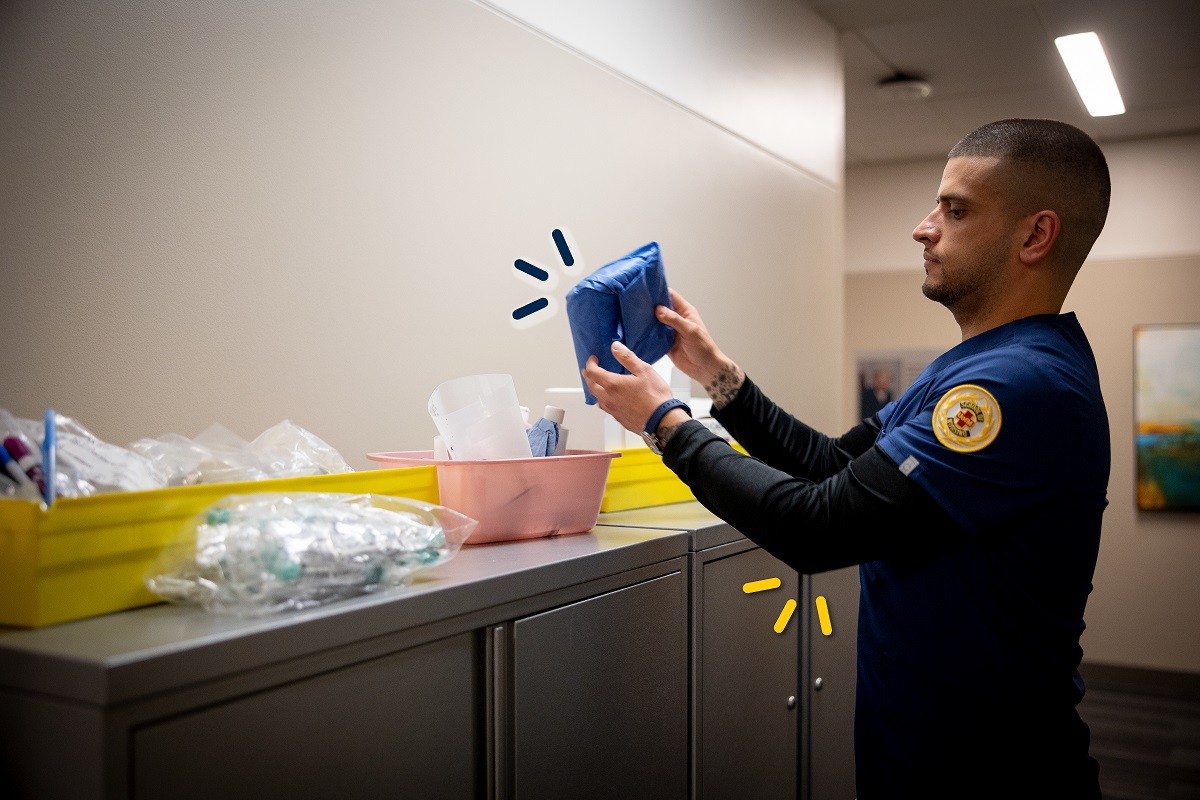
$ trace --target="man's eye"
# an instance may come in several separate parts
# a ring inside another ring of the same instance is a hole
[[[956,209],[952,208],[948,210],[948,214],[955,219],[961,219],[966,213],[965,209]]]

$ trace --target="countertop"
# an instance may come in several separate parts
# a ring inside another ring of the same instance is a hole
[[[238,618],[167,603],[35,629],[0,628],[0,688],[47,694],[74,701],[105,705],[151,694],[181,683],[196,682],[382,636],[687,555],[691,551],[741,539],[741,535],[694,502],[602,514],[592,531],[559,537],[465,546],[446,563],[413,573],[409,584],[307,610],[254,618]],[[244,643],[252,634],[255,645],[247,648]]]

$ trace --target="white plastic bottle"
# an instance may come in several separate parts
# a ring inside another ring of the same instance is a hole
[[[564,409],[549,405],[545,407],[544,416],[554,422],[558,430],[558,440],[553,455],[558,456],[564,455],[569,431],[563,424],[565,413]]]

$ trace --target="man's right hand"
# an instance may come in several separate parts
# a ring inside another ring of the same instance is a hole
[[[675,366],[703,386],[717,408],[721,408],[733,398],[744,379],[744,375],[734,362],[724,355],[709,333],[697,310],[674,289],[668,289],[674,309],[661,305],[656,307],[656,317],[675,330],[675,341],[668,355]]]

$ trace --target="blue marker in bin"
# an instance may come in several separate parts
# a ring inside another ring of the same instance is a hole
[[[42,458],[45,484],[44,493],[44,500],[47,507],[52,506],[56,498],[56,458],[57,436],[56,426],[57,420],[56,412],[52,409],[46,409],[44,417],[44,427],[42,449]]]

